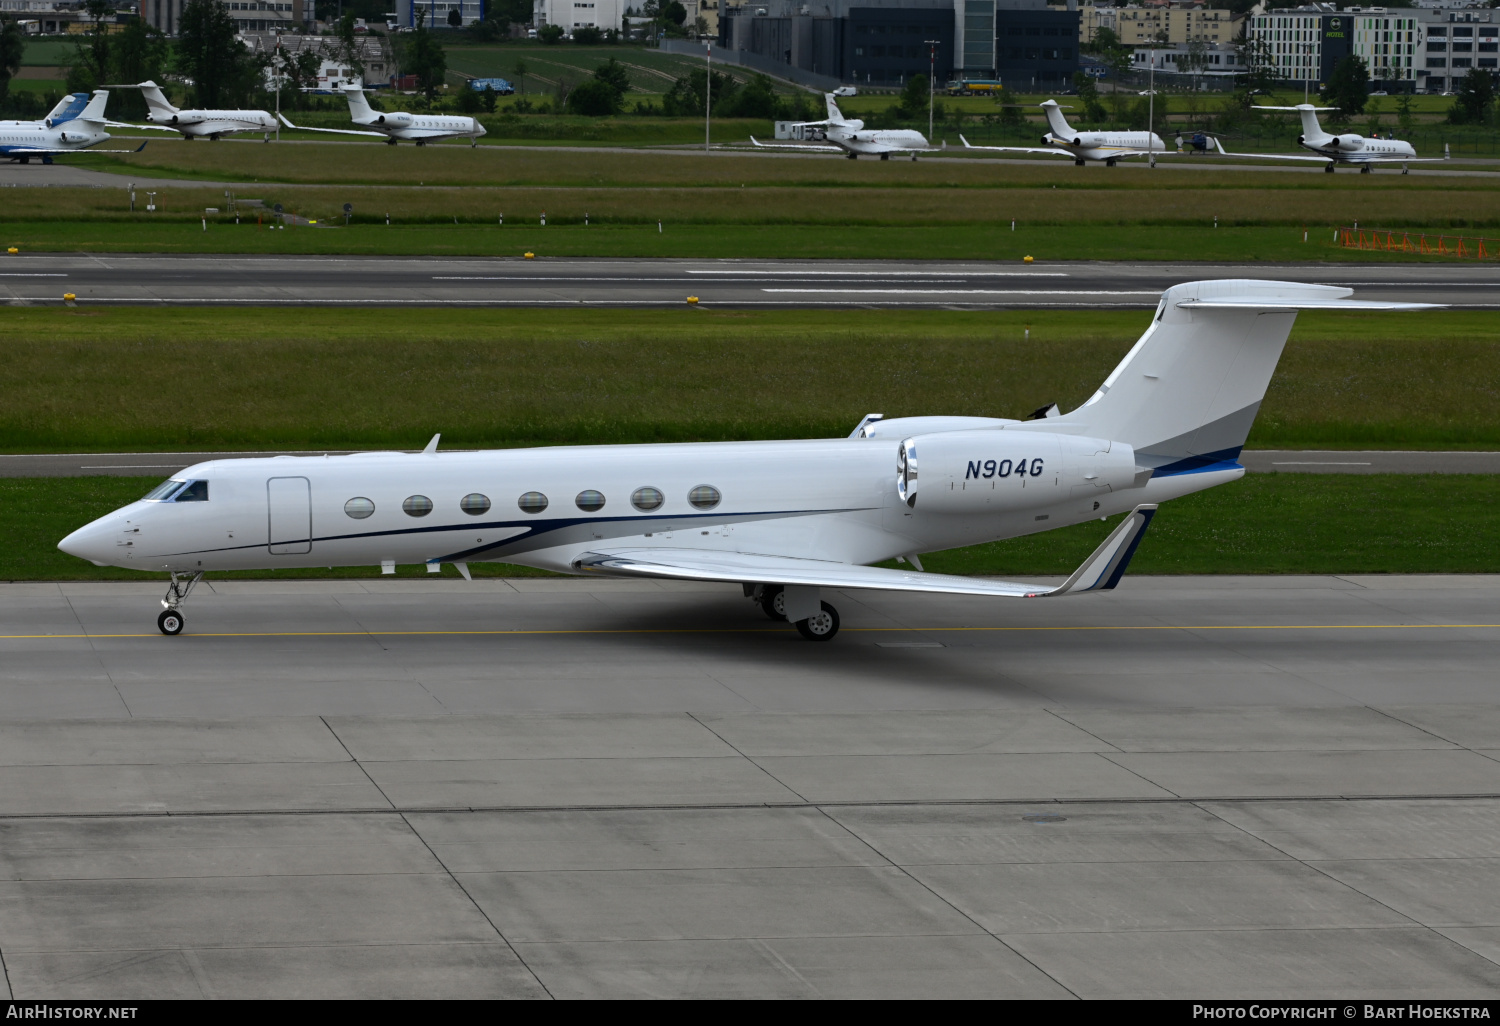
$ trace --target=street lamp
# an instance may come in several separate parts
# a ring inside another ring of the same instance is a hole
[[[711,99],[711,43],[707,41],[705,55],[705,154],[710,153]]]
[[[1154,133],[1154,77],[1155,55],[1154,49],[1148,48],[1149,69],[1148,74],[1148,132],[1147,147],[1149,156],[1148,163],[1150,167],[1155,168],[1155,153],[1152,141]]]
[[[929,45],[929,121],[928,142],[931,146],[933,131],[933,114],[935,82],[934,78],[935,68],[935,48],[939,41],[935,40],[928,40],[924,41]]]

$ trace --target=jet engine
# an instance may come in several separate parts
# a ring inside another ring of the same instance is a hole
[[[383,114],[379,114],[376,119],[375,123],[380,124],[388,124],[394,127],[402,128],[411,126],[413,120],[410,114],[403,113]]]
[[[1134,450],[1121,442],[1034,431],[982,429],[908,437],[897,450],[897,496],[909,507],[932,513],[1002,513],[1056,504],[1084,492],[1090,498],[1135,485],[1137,474]]]
[[[1364,144],[1364,138],[1358,135],[1352,134],[1333,138],[1333,145],[1340,150],[1347,152],[1355,151],[1361,149]]]

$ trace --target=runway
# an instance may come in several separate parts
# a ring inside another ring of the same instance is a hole
[[[1238,460],[1251,472],[1359,474],[1500,474],[1500,452],[1487,451],[1357,450],[1246,450]],[[137,476],[167,477],[188,466],[216,459],[277,456],[342,455],[351,450],[292,451],[40,454],[0,454],[0,478],[17,477]]]
[[[1500,576],[1127,579],[1115,593],[1056,603],[837,593],[845,631],[830,645],[808,644],[725,587],[544,579],[214,583],[194,596],[182,637],[154,632],[158,583],[0,584],[0,949],[7,972],[0,997],[851,997],[1492,998],[1500,984],[1500,913],[1493,858],[1500,831],[1500,705],[1493,674]]]
[[[61,305],[65,292],[76,295],[79,303],[149,306],[276,306],[679,307],[695,296],[700,306],[741,308],[1150,309],[1165,288],[1186,281],[1217,278],[1277,279],[1349,286],[1359,298],[1439,303],[1474,309],[1500,308],[1500,267],[1417,264],[1402,266],[1067,262],[1041,264],[924,262],[590,259],[180,256],[77,254],[22,254],[0,260],[0,303]]]

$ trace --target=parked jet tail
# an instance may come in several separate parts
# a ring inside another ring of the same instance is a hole
[[[1433,305],[1349,300],[1351,288],[1249,279],[1185,283],[1166,290],[1150,327],[1090,399],[1075,411],[1043,421],[1047,429],[1127,442],[1134,448],[1138,464],[1161,476],[1223,466],[1237,460],[1299,310],[1425,310]]]
[[[1316,107],[1309,104],[1301,104],[1296,106],[1282,107],[1256,107],[1257,110],[1292,111],[1300,113],[1303,137],[1310,139],[1315,139],[1327,135],[1322,127],[1317,116],[1317,112],[1339,110],[1335,107]]]
[[[65,122],[76,119],[88,103],[91,95],[87,93],[74,93],[65,96],[47,116],[46,120],[49,125],[56,126]]]
[[[370,107],[363,89],[356,86],[345,86],[343,90],[347,101],[352,119],[357,123],[365,124],[375,121],[379,115]]]
[[[840,124],[847,121],[840,111],[833,93],[824,93],[827,113],[827,119],[830,124]]]
[[[178,108],[171,105],[162,91],[154,81],[149,80],[138,84],[142,95],[151,113],[158,116],[169,116],[178,113]]]
[[[106,120],[105,111],[110,94],[107,89],[94,90],[92,97],[77,117],[77,120],[87,122],[102,123]]]
[[[1053,136],[1066,141],[1072,141],[1077,133],[1067,122],[1061,111],[1060,106],[1053,100],[1049,99],[1040,104],[1045,114]]]

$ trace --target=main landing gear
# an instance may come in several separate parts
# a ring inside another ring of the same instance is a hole
[[[1367,164],[1360,168],[1360,174],[1370,174],[1372,171],[1372,166]]]
[[[803,637],[812,641],[829,641],[839,632],[840,618],[837,609],[827,602],[819,600],[819,612],[795,622],[794,626]],[[768,618],[774,621],[787,622],[785,589],[778,585],[744,585],[746,597],[757,603]]]
[[[1075,166],[1081,167],[1085,165],[1085,160],[1081,158],[1075,158]]]
[[[1326,165],[1324,169],[1325,173],[1334,173],[1335,169],[1335,165],[1332,163]]]
[[[398,140],[394,138],[388,138],[386,141],[386,145],[393,146],[397,146]]]
[[[160,601],[165,610],[158,616],[158,628],[164,635],[173,636],[180,634],[186,623],[180,609],[203,576],[202,571],[189,573],[171,572],[166,596]]]

